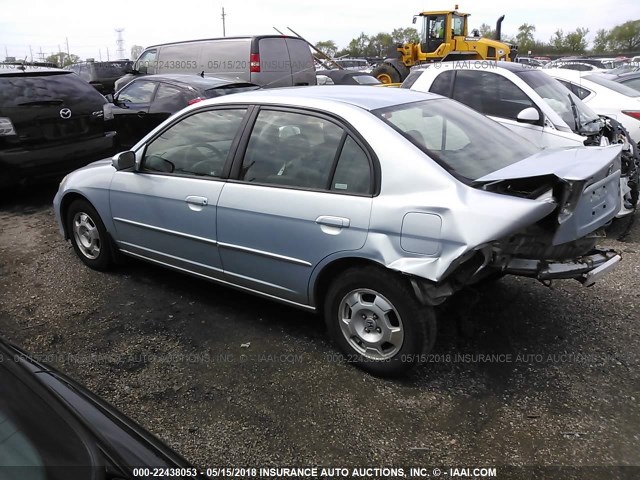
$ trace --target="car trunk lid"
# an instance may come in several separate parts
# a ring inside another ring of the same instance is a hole
[[[517,194],[510,191],[510,185],[527,181],[531,184],[527,190],[536,191],[539,199],[541,194],[540,186],[547,186],[543,190],[550,193],[558,206],[555,212],[556,218],[555,233],[553,239],[554,245],[572,241],[582,237],[605,225],[612,220],[620,209],[620,182],[621,168],[620,157],[622,148],[619,144],[603,147],[578,147],[559,150],[544,150],[521,161],[479,178],[474,184],[486,190],[526,197],[520,190]]]

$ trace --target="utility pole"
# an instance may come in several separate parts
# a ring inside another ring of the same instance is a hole
[[[101,49],[99,49],[99,60],[101,63],[102,59],[101,54]]]
[[[69,46],[68,37],[66,37],[66,46],[68,58],[70,59],[70,53]]]
[[[222,7],[222,16],[221,14],[222,21],[223,33],[223,37],[226,37],[226,31],[225,18],[227,15],[225,12],[224,7]]]
[[[33,62],[33,54],[31,45],[29,45],[30,55],[30,61]]]
[[[9,57],[8,52],[7,46],[5,44],[5,57],[7,58]]]
[[[64,65],[64,54],[61,49],[59,43],[58,46],[58,56],[60,64],[59,66],[61,69]]]
[[[109,55],[109,49],[110,48],[106,47],[107,59],[108,62],[110,60]]]

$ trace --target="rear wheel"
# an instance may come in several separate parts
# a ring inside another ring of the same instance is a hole
[[[421,305],[413,293],[408,282],[398,274],[374,267],[348,269],[331,286],[325,300],[325,319],[330,334],[345,355],[347,361],[373,374],[383,376],[395,376],[406,372],[422,360],[424,354],[431,350],[436,337],[436,322],[433,309]]]
[[[85,200],[81,199],[77,199],[72,202],[66,214],[66,220],[67,232],[71,240],[74,250],[80,259],[89,267],[96,270],[107,270],[111,265],[112,261],[112,257],[106,229],[97,212],[91,204]]]

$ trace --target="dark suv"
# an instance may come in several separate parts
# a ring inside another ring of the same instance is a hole
[[[59,176],[76,168],[114,153],[115,136],[109,121],[113,118],[111,106],[102,95],[86,82],[67,70],[39,67],[3,65],[0,69],[0,188],[39,179]]]
[[[127,60],[120,61],[98,62],[92,61],[82,62],[65,67],[65,69],[70,70],[77,74],[79,77],[88,82],[97,89],[100,93],[105,94],[114,93],[114,85],[116,80],[124,75],[131,70],[132,61]]]

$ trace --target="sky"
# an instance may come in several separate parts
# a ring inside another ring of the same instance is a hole
[[[341,49],[362,32],[371,35],[401,27],[411,27],[413,14],[427,10],[448,10],[455,7],[455,1],[423,0],[409,2],[324,0],[264,0],[207,1],[185,0],[168,2],[143,0],[109,0],[105,3],[74,0],[43,1],[39,0],[0,0],[0,60],[7,56],[37,60],[40,50],[46,55],[57,52],[59,48],[66,52],[67,39],[70,53],[102,60],[117,58],[116,28],[123,28],[125,57],[130,57],[131,45],[145,46],[174,41],[219,37],[223,34],[221,15],[223,6],[226,14],[226,36],[276,33],[273,26],[286,33],[289,26],[312,43],[332,39]],[[483,22],[493,26],[500,15],[506,14],[502,29],[504,34],[516,36],[518,26],[524,23],[536,25],[535,37],[546,42],[558,28],[566,32],[582,27],[591,30],[587,39],[592,40],[597,30],[603,28],[609,29],[628,20],[640,19],[640,0],[597,1],[593,0],[537,0],[529,2],[515,2],[511,0],[485,0],[481,2],[466,0],[457,3],[461,12],[471,13],[470,28],[478,28]]]

